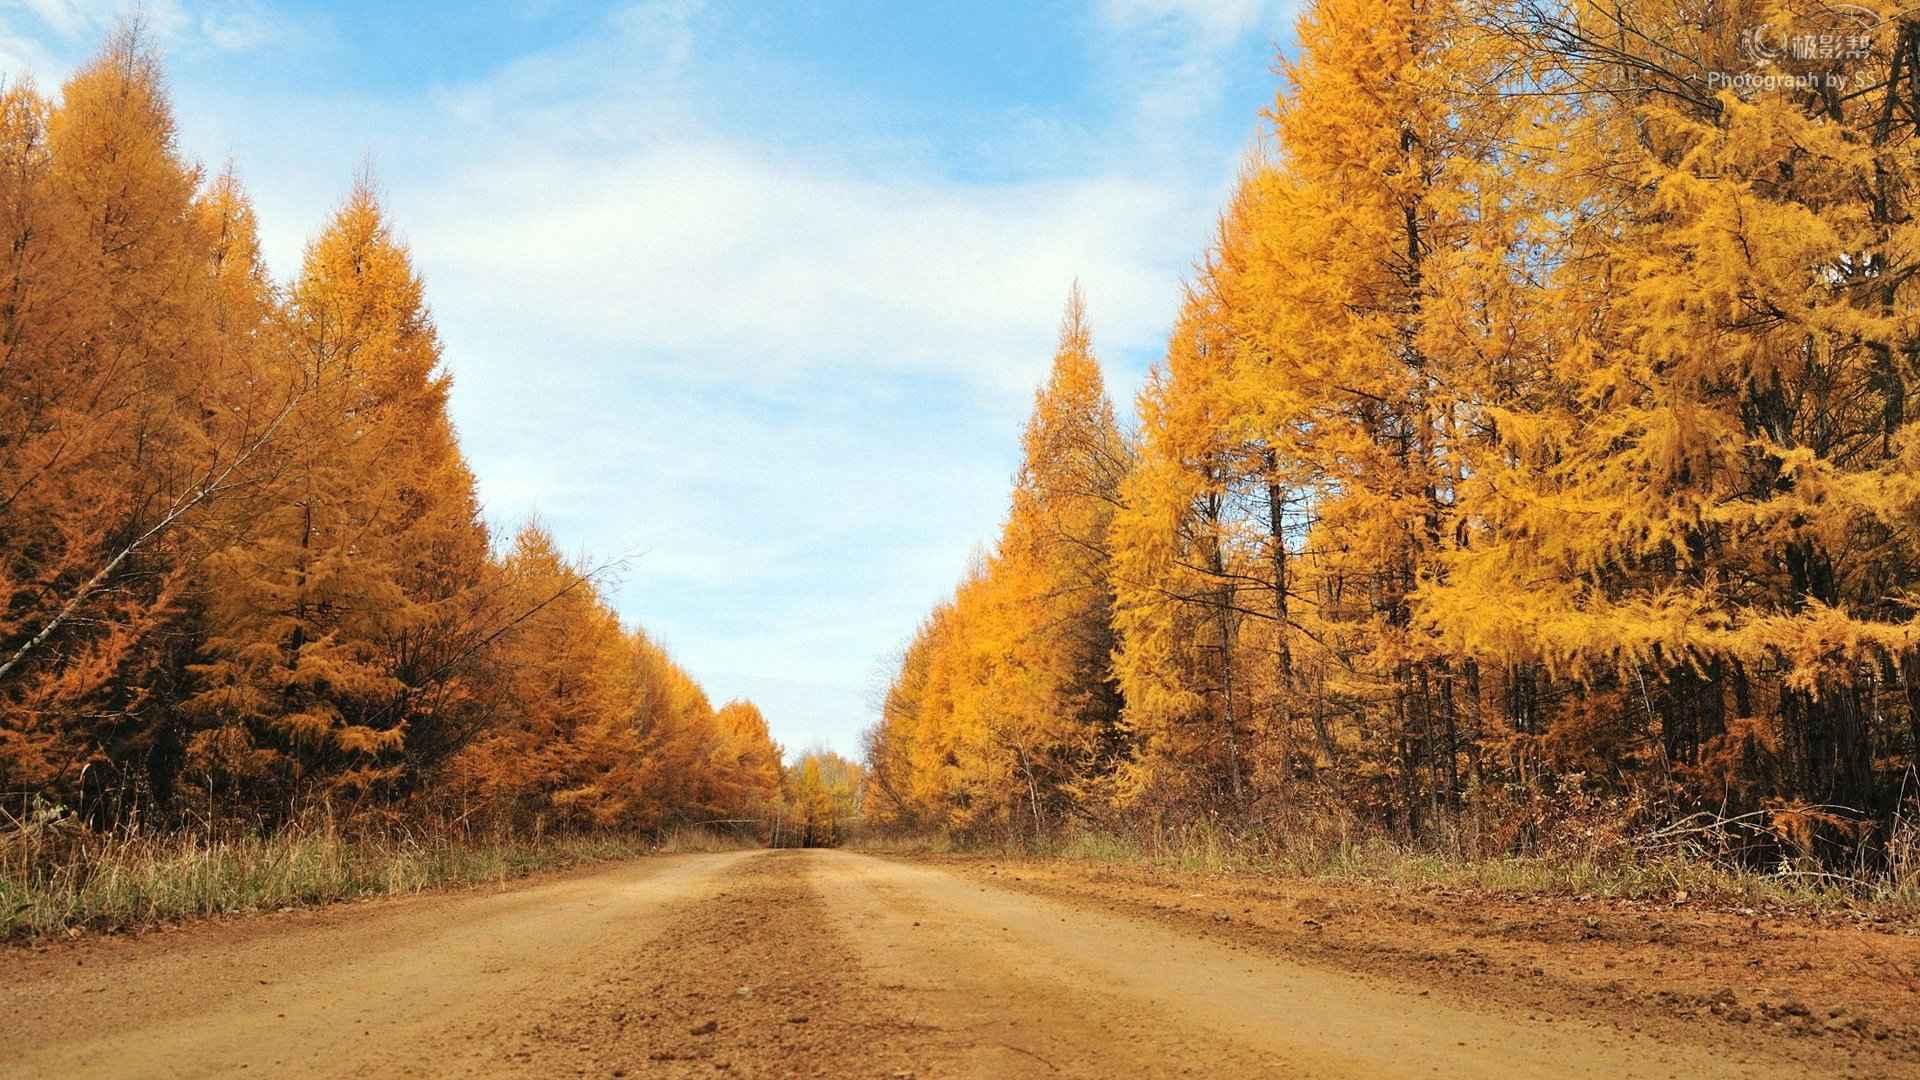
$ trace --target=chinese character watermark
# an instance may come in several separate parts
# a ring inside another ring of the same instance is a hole
[[[1849,4],[1835,4],[1821,13],[1819,24],[1785,28],[1767,25],[1746,28],[1740,33],[1739,51],[1757,69],[1741,72],[1711,71],[1706,80],[1710,89],[1748,93],[1845,88],[1851,78],[1847,72],[1833,68],[1818,70],[1821,63],[1839,65],[1870,58],[1875,44],[1875,32],[1883,21],[1875,11]],[[1786,65],[1815,65],[1817,70],[1781,70]]]

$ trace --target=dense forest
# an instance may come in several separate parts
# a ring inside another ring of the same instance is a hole
[[[1695,824],[1744,857],[1877,861],[1920,788],[1920,642],[1913,619],[1920,568],[1920,436],[1907,403],[1920,378],[1919,237],[1913,211],[1920,174],[1920,25],[1881,0],[1841,11],[1776,0],[1545,5],[1526,0],[1316,0],[1214,240],[1195,267],[1165,353],[1137,397],[1138,431],[1122,431],[1103,389],[1082,299],[1070,299],[1051,375],[1036,397],[1003,531],[906,647],[867,750],[875,813],[904,825],[1024,835],[1065,825],[1223,820],[1251,829],[1333,825],[1498,854]]]
[[[781,755],[758,708],[741,700],[717,707],[646,633],[622,625],[601,591],[607,575],[566,556],[537,523],[506,540],[489,532],[447,410],[449,380],[423,289],[368,180],[353,185],[289,284],[273,281],[262,261],[253,211],[233,174],[210,175],[182,157],[158,64],[135,27],[123,30],[51,100],[22,79],[0,91],[0,770],[0,810],[17,817],[76,811],[94,824],[275,826],[316,807],[491,822],[649,830],[701,820],[799,818],[801,842],[815,840],[824,788],[786,790]],[[795,776],[821,785],[819,762]]]

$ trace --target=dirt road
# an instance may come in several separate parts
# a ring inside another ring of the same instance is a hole
[[[1920,1075],[1896,1054],[1846,1057],[1760,1033],[1696,1041],[1636,1031],[1618,1015],[1528,1007],[1422,983],[1414,973],[1358,975],[1252,943],[1085,902],[1002,887],[972,873],[850,853],[784,851],[662,857],[499,892],[418,898],[0,954],[0,1076],[381,1076],[1278,1077],[1687,1077]]]

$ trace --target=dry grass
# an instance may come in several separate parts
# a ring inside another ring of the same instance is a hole
[[[215,838],[190,834],[125,831],[108,835],[89,832],[68,820],[48,819],[22,824],[0,833],[0,939],[28,939],[81,930],[118,930],[205,916],[265,911],[365,897],[403,895],[435,888],[501,882],[537,872],[636,857],[660,851],[716,850],[735,841],[705,834],[673,833],[662,839],[614,833],[530,835],[498,831],[479,835],[448,829],[349,829],[325,817],[265,834]]]
[[[670,828],[661,834],[652,849],[658,854],[705,853],[745,850],[764,846],[753,829],[739,828],[716,828],[710,825],[695,825]]]
[[[1845,874],[1802,858],[1767,867],[1746,866],[1718,856],[1706,845],[1650,844],[1627,840],[1562,847],[1554,853],[1520,856],[1479,854],[1448,836],[1438,843],[1408,844],[1336,822],[1297,822],[1290,827],[1234,828],[1211,819],[1180,826],[1120,830],[1070,826],[1041,839],[982,839],[933,834],[862,839],[857,845],[867,850],[897,853],[981,852],[1017,857],[1161,867],[1180,872],[1331,880],[1408,886],[1440,886],[1509,894],[1658,898],[1683,896],[1706,902],[1812,910],[1863,909],[1905,918],[1920,916],[1920,815],[1899,816],[1880,865]]]

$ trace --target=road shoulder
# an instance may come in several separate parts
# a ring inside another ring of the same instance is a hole
[[[1909,926],[1875,924],[1870,917],[1817,917],[1791,912],[1702,908],[1664,903],[1478,893],[1188,872],[1152,867],[960,855],[893,856],[889,858],[1090,910],[1121,913],[1218,943],[1421,989],[1452,998],[1524,1010],[1541,1023],[1586,1020],[1663,1043],[1742,1052],[1753,1049],[1835,1074],[1920,1075],[1920,936]]]

